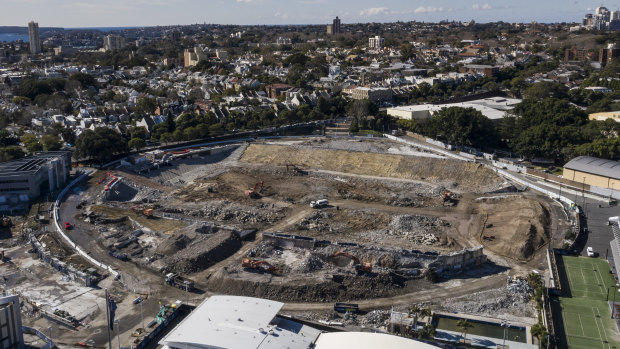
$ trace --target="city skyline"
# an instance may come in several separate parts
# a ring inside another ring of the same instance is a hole
[[[410,21],[437,22],[443,20],[490,22],[500,21],[513,22],[579,22],[583,15],[602,5],[612,10],[620,8],[620,1],[601,3],[579,0],[566,1],[558,0],[544,1],[524,0],[518,3],[508,3],[502,0],[488,0],[464,2],[456,0],[420,1],[387,0],[380,2],[370,0],[330,2],[326,0],[296,0],[292,1],[270,0],[210,0],[206,1],[190,0],[105,0],[94,2],[67,0],[5,0],[4,9],[0,14],[0,24],[7,26],[23,26],[32,20],[39,22],[42,27],[63,27],[67,28],[175,25],[184,25],[197,23],[230,24],[275,24],[329,24],[338,15],[344,23]]]

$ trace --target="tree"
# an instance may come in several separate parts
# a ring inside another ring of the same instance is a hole
[[[145,147],[146,145],[146,143],[144,139],[142,138],[131,138],[128,143],[128,147],[131,149],[133,149],[137,150]]]
[[[0,147],[0,162],[4,162],[7,161],[21,158],[25,156],[25,154],[21,147],[12,145],[13,146]]]
[[[73,74],[69,77],[69,80],[73,80],[78,81],[80,82],[82,86],[87,87],[92,86],[96,86],[96,82],[95,77],[89,74],[85,73],[78,72]]]
[[[534,84],[527,88],[523,93],[523,97],[526,99],[530,99],[541,100],[550,97],[558,99],[565,99],[567,96],[568,88],[562,84],[551,82],[543,81]]]
[[[45,151],[53,151],[58,150],[62,148],[62,143],[60,139],[57,136],[53,135],[45,135],[41,137],[41,142]]]
[[[473,328],[474,326],[473,324],[469,323],[467,319],[462,319],[457,321],[457,328],[459,328],[460,329],[462,333],[463,339],[466,339],[466,336],[469,328]]]
[[[541,343],[544,337],[545,338],[547,334],[547,331],[544,325],[539,320],[539,322],[532,326],[531,329],[531,333],[533,337],[537,338],[539,343]],[[540,345],[543,347],[545,346]]]
[[[102,163],[112,160],[115,155],[127,152],[129,150],[127,142],[120,134],[109,128],[97,128],[94,130],[85,130],[79,137],[76,142],[76,146],[75,157],[78,159],[85,158],[89,158]]]
[[[155,99],[146,97],[141,97],[137,99],[136,105],[134,111],[139,114],[150,114],[154,113],[157,107],[157,103],[156,103]]]
[[[41,144],[37,140],[36,136],[30,133],[27,133],[20,137],[20,140],[24,145],[29,153],[31,153],[42,150],[43,148]]]
[[[431,119],[421,126],[424,134],[430,137],[444,140],[450,144],[459,145],[483,147],[494,147],[498,142],[498,137],[494,126],[492,122],[480,112],[472,108],[451,107],[444,108],[435,114]]]

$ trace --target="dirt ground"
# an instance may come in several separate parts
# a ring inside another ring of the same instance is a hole
[[[386,140],[367,141],[317,138],[236,145],[212,157],[206,155],[174,160],[169,174],[165,166],[150,174],[137,174],[128,169],[111,172],[138,193],[130,199],[108,200],[103,192],[104,184],[96,184],[106,172],[98,171],[62,203],[60,215],[69,219],[76,228],[68,233],[83,249],[121,272],[126,289],[146,293],[164,303],[183,298],[184,292],[163,282],[164,273],[174,271],[194,281],[198,291],[188,297],[196,302],[208,295],[224,293],[283,300],[291,311],[329,310],[333,301],[356,300],[365,306],[383,308],[415,300],[432,302],[443,297],[460,297],[469,292],[478,293],[491,290],[500,299],[507,275],[519,275],[541,267],[552,219],[547,199],[531,193],[499,193],[507,182],[482,165],[451,160]],[[482,245],[488,261],[478,265],[433,275],[430,266],[436,256],[454,253]],[[308,248],[277,247],[262,240],[265,232],[299,235],[316,241],[329,240],[331,244]],[[88,264],[57,244],[57,239],[42,235],[43,242],[73,264]],[[266,261],[275,267],[275,272],[241,267],[243,257]],[[154,218],[147,218],[131,210],[134,205],[154,207]],[[310,208],[310,201],[329,199],[329,205],[321,209]],[[100,312],[91,313],[93,327],[102,325]],[[253,228],[257,232],[242,240],[237,233]],[[139,325],[134,311],[126,310],[133,327]],[[442,195],[446,191],[453,192],[454,202],[443,202]],[[120,260],[109,255],[110,250],[125,254],[128,260]],[[339,251],[349,253],[359,259],[358,265],[353,258],[336,256]],[[373,271],[367,272],[360,269],[365,262],[371,264]],[[528,314],[522,309],[507,309],[507,313]],[[249,188],[255,188],[256,196],[245,195]],[[118,292],[120,298],[127,300],[129,293]],[[105,279],[103,285],[117,284]],[[462,309],[476,309],[467,304]],[[74,333],[68,338],[79,339]]]

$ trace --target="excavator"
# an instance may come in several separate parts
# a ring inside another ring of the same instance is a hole
[[[455,199],[450,191],[445,191],[442,195],[442,205],[446,205],[453,206],[456,204],[456,200]]]
[[[372,267],[372,263],[368,262],[361,263],[359,259],[353,255],[344,251],[340,251],[336,253],[335,252],[334,257],[336,257],[341,256],[349,258],[353,261],[355,268],[357,271],[362,272],[371,273],[373,268]]]
[[[4,217],[6,216],[2,217],[2,227],[10,227],[12,224],[11,219],[8,217]]]
[[[245,195],[252,198],[260,198],[260,193],[261,193],[264,186],[264,182],[262,179],[261,181],[254,184],[254,186],[249,189],[245,191]],[[260,185],[260,188],[257,192],[257,189]]]
[[[135,212],[135,213],[144,215],[145,217],[149,218],[153,216],[153,208],[149,207],[147,207],[145,208],[139,205],[135,206],[132,206],[130,209]]]
[[[275,275],[277,272],[277,268],[276,268],[268,262],[260,260],[254,260],[246,257],[242,259],[242,267],[246,269],[247,270],[251,270],[261,272],[267,272],[271,273]]]

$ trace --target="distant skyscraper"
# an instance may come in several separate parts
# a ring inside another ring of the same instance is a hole
[[[28,23],[28,29],[30,46],[30,50],[31,54],[36,54],[41,53],[41,46],[39,34],[39,27],[38,23],[32,21]]]
[[[341,29],[341,21],[338,16],[333,21],[332,27],[333,31],[334,34],[338,34],[342,32]]]

